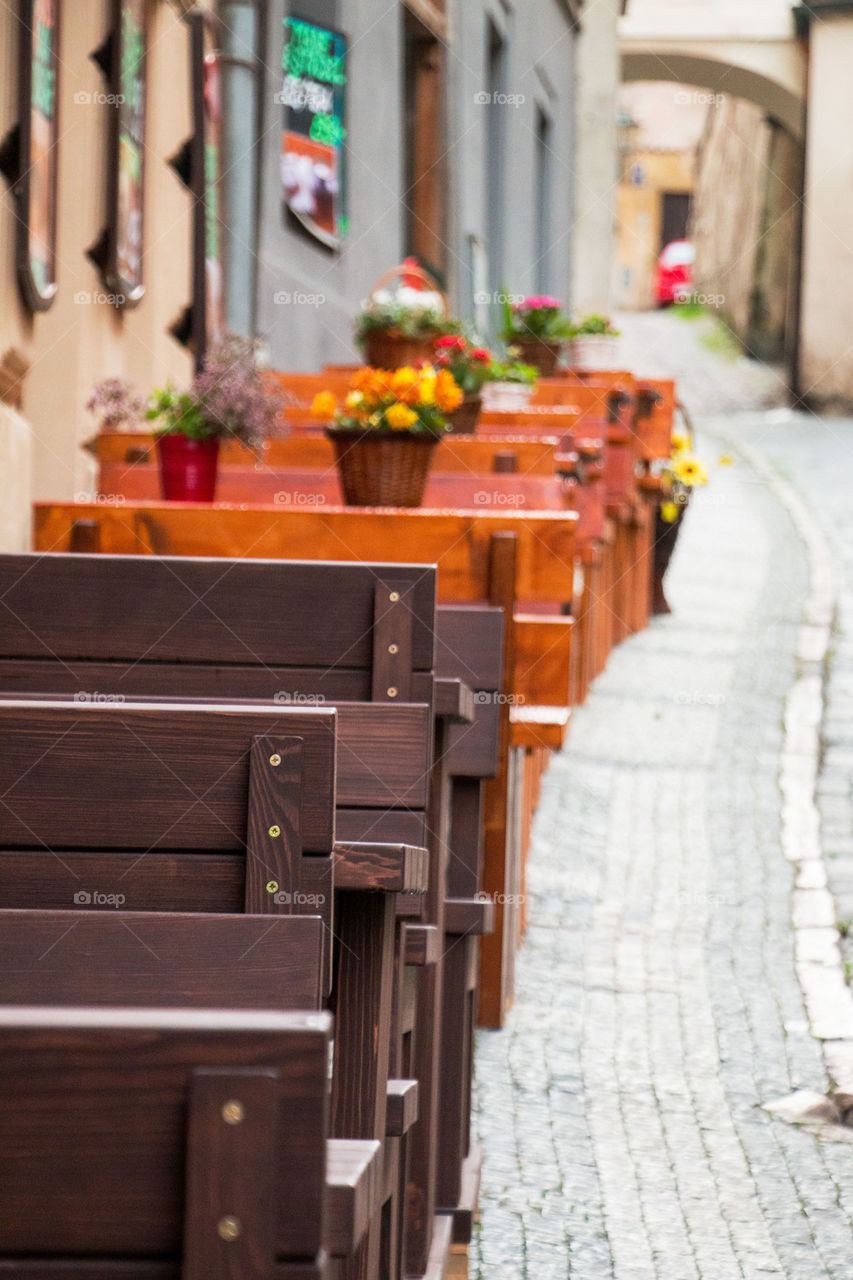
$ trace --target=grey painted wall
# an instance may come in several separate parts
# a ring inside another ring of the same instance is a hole
[[[475,291],[482,286],[490,295],[502,285],[513,293],[537,292],[537,258],[536,151],[537,108],[552,121],[549,149],[551,207],[547,217],[546,258],[550,290],[568,300],[571,279],[574,135],[574,31],[561,0],[448,0],[451,34],[447,60],[448,285],[456,310],[469,317],[475,316]],[[329,251],[283,218],[279,162],[283,111],[274,98],[281,86],[282,24],[286,0],[271,0],[267,12],[260,175],[256,330],[268,343],[274,366],[301,370],[353,359],[352,319],[377,277],[404,257],[403,38],[403,6],[389,7],[387,0],[301,0],[291,6],[298,16],[343,29],[349,40],[347,127],[350,234],[340,252]],[[503,261],[488,280],[475,276],[474,263],[487,249],[492,180],[486,140],[498,131],[505,138],[504,179],[496,213],[504,239]],[[482,102],[488,86],[487,21],[503,33],[506,49],[504,101]],[[489,113],[501,112],[499,128],[489,127]]]

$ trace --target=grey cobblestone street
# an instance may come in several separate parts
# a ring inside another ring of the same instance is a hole
[[[846,576],[830,672],[819,795],[825,851],[840,922],[853,919],[853,834],[850,798],[853,728],[853,515],[847,478],[853,471],[853,424],[778,408],[779,388],[771,373],[739,362],[727,363],[698,345],[692,326],[666,315],[632,317],[624,340],[627,367],[676,375],[699,430],[697,450],[710,464],[713,480],[691,505],[666,587],[674,612],[616,650],[545,779],[529,865],[530,923],[519,961],[516,1002],[504,1031],[479,1033],[476,1126],[485,1154],[481,1225],[471,1250],[471,1276],[488,1280],[741,1280],[853,1278],[853,1145],[821,1138],[771,1117],[761,1106],[803,1087],[823,1093],[827,1085],[819,1042],[812,1037],[795,966],[791,905],[795,870],[782,851],[778,779],[785,698],[795,678],[797,634],[809,585],[803,540],[773,490],[736,454],[732,467],[717,464],[738,438],[763,454],[798,490],[825,532]]]

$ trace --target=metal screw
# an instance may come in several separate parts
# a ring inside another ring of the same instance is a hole
[[[275,753],[270,756],[269,760],[270,766],[276,767],[281,764],[281,757],[279,753]]]
[[[387,689],[387,696],[391,698],[395,698],[398,691],[396,687],[392,686]]]
[[[274,838],[278,837],[281,833],[281,828],[277,824],[273,824],[268,828],[268,832],[270,836]]]
[[[278,889],[278,882],[274,880],[270,880],[266,885],[266,891],[271,894],[277,893]]]
[[[398,645],[395,643],[393,643],[388,645],[388,652],[393,655],[398,652]]]
[[[241,1123],[245,1117],[245,1109],[243,1104],[239,1100],[233,1099],[226,1102],[222,1108],[222,1117],[226,1124],[232,1125],[236,1125]]]
[[[218,1233],[222,1240],[228,1242],[236,1241],[240,1236],[242,1228],[238,1219],[230,1215],[225,1215],[219,1221],[217,1227]]]
[[[389,596],[389,600],[392,602],[398,602],[400,598],[399,592],[392,591]]]

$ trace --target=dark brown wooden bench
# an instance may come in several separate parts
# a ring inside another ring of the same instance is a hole
[[[319,917],[231,915],[194,915],[125,911],[0,911],[0,1006],[19,1006],[229,1009],[288,1012],[320,1009],[323,927]],[[323,1244],[329,1255],[348,1257],[354,1253],[380,1205],[381,1167],[380,1143],[328,1139],[327,1218]],[[416,1082],[396,1082],[395,1097],[404,1087],[416,1095]]]
[[[330,1018],[325,1013],[302,1013],[29,1007],[0,1007],[0,1202],[0,1275],[21,1280],[113,1280],[230,1280],[239,1273],[263,1280],[319,1280],[328,1274],[323,1248]]]

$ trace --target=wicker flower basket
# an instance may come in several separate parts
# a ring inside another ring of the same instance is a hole
[[[394,331],[377,329],[367,334],[364,339],[365,360],[371,367],[389,370],[413,364],[421,360],[432,363],[434,356],[433,338],[411,338]],[[428,290],[435,293],[441,298],[443,315],[447,319],[450,315],[450,304],[446,293],[432,275],[416,263],[412,262],[393,267],[380,276],[372,287],[371,298],[380,290],[395,280],[405,281],[412,276]]]
[[[450,425],[450,432],[454,434],[474,434],[482,405],[482,396],[465,396],[461,405],[455,410],[447,414],[447,420]]]
[[[400,431],[377,429],[360,432],[327,426],[326,434],[332,442],[345,503],[354,506],[381,506],[416,507],[421,504],[427,476],[438,439],[431,435]]]
[[[417,339],[405,337],[389,330],[377,330],[367,335],[364,342],[366,363],[374,368],[389,370],[412,365],[420,360],[431,362],[434,358],[433,342],[429,339]]]
[[[511,345],[519,349],[519,357],[522,362],[536,368],[540,375],[544,377],[554,376],[563,345],[562,342],[536,338],[530,339],[513,339]]]

